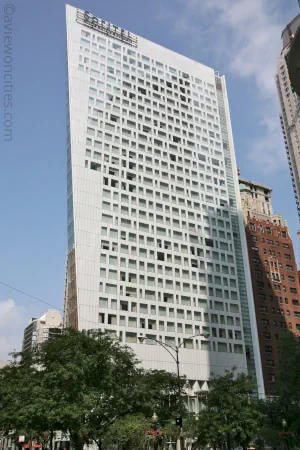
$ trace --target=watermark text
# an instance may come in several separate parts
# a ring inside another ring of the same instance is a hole
[[[3,107],[4,114],[3,118],[4,132],[4,141],[12,141],[13,137],[13,114],[12,114],[14,86],[13,75],[13,16],[15,12],[15,6],[12,4],[4,4],[4,19],[3,27],[4,25],[3,40],[3,66],[4,70],[3,77]]]

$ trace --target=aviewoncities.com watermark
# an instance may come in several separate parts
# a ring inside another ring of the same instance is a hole
[[[3,79],[3,84],[4,88],[3,93],[3,98],[4,114],[3,118],[4,132],[4,141],[11,141],[13,137],[13,117],[12,112],[14,87],[13,74],[13,16],[15,12],[15,6],[12,4],[4,4],[4,20],[3,27],[4,25],[3,40],[3,66],[4,70]]]

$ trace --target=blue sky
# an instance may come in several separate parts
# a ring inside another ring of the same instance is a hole
[[[38,0],[21,1],[14,2],[15,11],[12,16],[13,36],[13,77],[15,84],[11,111],[13,115],[13,141],[4,143],[0,168],[1,236],[0,281],[18,288],[61,308],[63,299],[66,240],[66,160],[65,156],[66,76],[65,3],[61,0],[42,1]],[[282,29],[299,11],[297,0],[151,0],[112,0],[108,1],[79,0],[70,3],[144,37],[210,66],[226,75],[237,159],[243,177],[264,183],[274,189],[273,200],[274,210],[280,212],[288,220],[295,247],[296,258],[300,259],[299,248],[296,237],[298,222],[278,116],[279,112],[274,82],[277,60],[280,50],[280,37]],[[8,351],[20,346],[24,326],[32,316],[42,315],[49,307],[0,284],[0,359],[4,358]]]

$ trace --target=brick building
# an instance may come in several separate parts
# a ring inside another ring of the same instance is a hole
[[[282,220],[281,216],[273,213],[272,208],[271,189],[263,185],[239,178],[240,190],[246,230],[248,250],[255,307],[260,347],[261,358],[266,396],[274,395],[278,357],[278,344],[279,334],[285,330],[289,330],[296,334],[300,334],[300,300],[298,274],[292,241],[290,237],[287,222]]]

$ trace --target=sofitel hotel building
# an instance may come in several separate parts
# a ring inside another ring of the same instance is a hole
[[[180,372],[189,379],[188,398],[190,410],[197,413],[196,391],[207,388],[207,381],[212,373],[221,374],[235,365],[240,372],[249,372],[256,378],[259,393],[264,394],[264,387],[247,249],[225,79],[210,68],[111,24],[86,12],[67,5],[67,68],[68,76],[67,126],[68,212],[68,250],[65,293],[64,324],[80,329],[99,329],[112,334],[133,348],[144,367],[175,372],[176,366],[171,356],[156,340],[172,347],[180,345]]]

